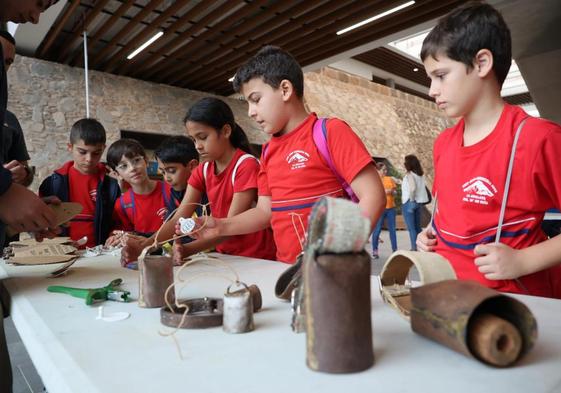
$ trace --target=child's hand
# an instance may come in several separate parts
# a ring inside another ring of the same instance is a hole
[[[434,251],[434,247],[437,243],[436,236],[433,227],[427,227],[420,232],[417,237],[416,243],[418,250],[428,252]]]
[[[122,240],[125,232],[120,230],[116,230],[112,232],[112,233],[106,241],[105,244],[106,247],[117,247],[122,246]]]
[[[196,224],[192,232],[189,236],[195,239],[213,239],[220,236],[221,230],[221,219],[216,219],[210,216],[204,216],[202,217],[193,218]]]
[[[515,279],[526,274],[524,261],[521,254],[521,250],[516,250],[504,244],[481,244],[476,246],[474,250],[475,255],[479,256],[474,261],[480,273],[484,274],[485,278],[490,280]]]

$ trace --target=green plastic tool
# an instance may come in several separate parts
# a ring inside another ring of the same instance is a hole
[[[76,288],[61,286],[48,286],[47,291],[55,293],[63,293],[68,294],[74,297],[85,299],[86,305],[91,305],[95,302],[108,300],[124,302],[128,302],[130,293],[129,291],[119,290],[118,287],[122,284],[122,279],[118,278],[110,282],[107,286],[99,288]]]

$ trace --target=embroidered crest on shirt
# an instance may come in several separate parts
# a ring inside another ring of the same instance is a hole
[[[286,158],[287,163],[289,164],[292,170],[297,169],[304,168],[306,165],[306,163],[309,159],[309,155],[307,152],[300,150],[295,150],[290,153]]]
[[[164,221],[167,214],[167,208],[163,207],[159,209],[156,214]]]
[[[91,199],[94,203],[96,202],[97,190],[95,189],[93,189],[89,191],[89,194]]]
[[[481,177],[475,177],[470,180],[462,185],[463,190],[465,194],[463,198],[463,202],[469,202],[477,204],[486,205],[488,204],[488,199],[492,198],[497,192],[496,187],[487,178]]]

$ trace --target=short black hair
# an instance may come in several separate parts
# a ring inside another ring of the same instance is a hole
[[[172,136],[165,139],[154,152],[157,159],[164,163],[180,163],[186,166],[192,159],[199,161],[199,155],[192,140],[185,136]]]
[[[15,39],[12,34],[5,30],[0,30],[0,36],[8,41],[13,45],[16,46],[16,42]]]
[[[511,41],[510,31],[499,11],[484,2],[471,2],[459,7],[446,16],[439,20],[438,24],[427,36],[423,42],[420,56],[423,62],[429,55],[435,58],[440,54],[444,54],[451,59],[465,64],[468,70],[472,70],[477,52],[482,49],[488,49],[493,55],[493,70],[500,87],[506,78],[512,62]]]
[[[75,122],[71,128],[70,133],[70,143],[73,144],[77,143],[79,140],[83,140],[86,145],[106,144],[106,132],[102,124],[98,120],[91,118],[85,118]]]
[[[137,140],[129,138],[123,138],[110,145],[107,152],[107,162],[110,167],[115,170],[120,161],[125,157],[131,159],[138,156],[142,156],[146,159],[147,158],[146,153],[144,149],[141,144]]]
[[[298,97],[302,98],[304,91],[304,81],[302,69],[299,64],[292,55],[278,47],[269,45],[264,47],[259,51],[248,61],[238,69],[235,75],[233,83],[233,87],[236,92],[240,92],[242,85],[255,78],[262,78],[265,83],[277,90],[282,80],[287,80],[291,82],[295,90]]]

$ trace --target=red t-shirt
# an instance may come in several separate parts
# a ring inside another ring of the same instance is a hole
[[[279,137],[272,137],[269,143],[263,148],[262,165],[258,180],[259,188],[259,195],[271,197],[272,207],[272,216],[271,223],[277,247],[277,260],[293,264],[302,249],[300,241],[304,239],[308,224],[308,217],[312,206],[321,196],[341,197],[345,195],[342,186],[323,159],[313,140],[312,129],[317,117],[313,112],[294,130]],[[344,121],[335,118],[327,120],[327,140],[331,158],[338,173],[349,184],[364,167],[372,163],[372,158],[360,139]]]
[[[505,105],[503,112],[494,130],[486,138],[472,146],[463,147],[464,120],[460,120],[457,125],[444,131],[437,139],[434,146],[435,179],[432,193],[438,197],[438,208],[434,218],[434,227],[437,232],[438,243],[435,250],[450,261],[460,279],[474,279],[487,286],[501,291],[532,294],[542,296],[552,296],[555,287],[559,285],[559,268],[548,269],[520,278],[523,288],[513,280],[487,280],[478,270],[474,262],[474,247],[481,243],[493,243],[496,234],[511,149],[516,131],[522,120],[528,116],[520,107]],[[500,242],[516,249],[523,249],[547,239],[540,227],[545,211],[551,207],[561,208],[561,173],[557,164],[561,151],[561,126],[542,119],[529,118],[522,129],[517,147]]]
[[[88,237],[86,247],[94,247],[96,244],[94,222],[96,197],[98,184],[101,179],[102,174],[99,170],[97,174],[84,174],[78,171],[74,166],[70,166],[68,173],[69,195],[69,201],[80,203],[83,207],[82,212],[76,216],[70,221],[69,230],[69,235],[72,240],[78,240],[84,236]]]
[[[163,223],[167,214],[167,209],[163,192],[166,191],[166,196],[170,196],[171,188],[167,183],[159,181],[153,191],[149,194],[136,194],[131,188],[116,201],[114,209],[116,222],[118,223],[118,227],[126,231],[133,231],[145,235],[149,235],[157,231]]]
[[[201,192],[206,192],[210,205],[212,216],[218,218],[226,218],[235,193],[257,188],[257,177],[260,166],[257,159],[247,158],[240,163],[235,174],[234,184],[232,184],[232,175],[238,159],[246,153],[241,150],[237,149],[232,159],[226,168],[219,174],[215,174],[215,162],[209,162],[206,172],[206,182],[203,174],[204,164],[199,165],[191,175],[188,184]],[[276,249],[271,230],[269,228],[251,234],[232,236],[216,246],[216,250],[221,253],[265,259],[274,260]]]

